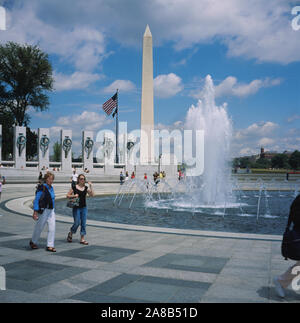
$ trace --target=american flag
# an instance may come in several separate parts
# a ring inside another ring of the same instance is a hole
[[[118,103],[118,92],[116,92],[109,100],[104,103],[102,107],[103,107],[103,109],[107,115],[110,115],[114,109],[115,108],[117,107]]]

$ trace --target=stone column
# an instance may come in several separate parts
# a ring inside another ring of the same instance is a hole
[[[49,168],[49,149],[50,145],[49,130],[48,128],[39,128],[38,131],[38,154],[39,170]]]
[[[14,142],[13,151],[15,164],[15,168],[18,169],[22,169],[26,168],[26,127],[15,126],[14,131]]]
[[[110,175],[112,175],[114,171],[114,167],[115,151],[116,147],[115,142],[115,134],[111,131],[109,131],[104,133],[104,170],[105,174]]]
[[[68,172],[69,171],[71,176],[72,168],[72,131],[70,130],[61,130],[61,137],[60,141],[61,145],[61,170],[64,171]]]
[[[94,157],[93,150],[94,146],[93,133],[92,131],[83,131],[82,134],[82,155],[83,165],[83,169],[87,168],[90,172],[93,171],[93,155]]]
[[[120,159],[120,163],[125,164],[127,164],[127,135],[128,137],[127,130],[127,122],[120,122],[119,127],[119,141]]]
[[[143,42],[143,59],[142,82],[141,124],[140,152],[140,164],[149,164],[154,162],[154,136],[153,132],[154,128],[154,115],[153,92],[153,58],[152,39],[152,35],[149,26],[147,25],[144,35]]]

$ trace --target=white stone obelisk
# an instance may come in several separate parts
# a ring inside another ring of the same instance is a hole
[[[154,116],[153,93],[153,56],[152,39],[152,35],[149,26],[147,25],[144,35],[143,40],[143,58],[142,81],[141,120],[141,126],[140,149],[140,164],[149,164],[154,162]]]

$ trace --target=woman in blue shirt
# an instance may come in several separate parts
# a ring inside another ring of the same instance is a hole
[[[33,218],[36,222],[32,238],[29,244],[32,249],[38,249],[37,243],[44,228],[47,222],[48,226],[48,230],[47,245],[46,250],[50,252],[56,252],[56,249],[54,248],[55,232],[55,216],[54,207],[55,195],[54,190],[52,186],[54,179],[54,174],[50,172],[47,172],[44,177],[44,184],[40,185],[40,190],[37,191],[33,206],[34,207]]]

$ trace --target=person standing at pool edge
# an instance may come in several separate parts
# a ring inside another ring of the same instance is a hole
[[[279,296],[283,298],[285,297],[285,289],[292,283],[293,279],[297,276],[298,272],[294,273],[293,269],[299,266],[300,269],[300,258],[294,265],[288,268],[288,270],[284,273],[278,276],[274,277],[273,281],[275,286],[275,290],[278,295]],[[300,232],[300,193],[294,200],[291,205],[290,210],[288,221],[288,227],[290,227],[292,223],[293,225],[293,230]]]
[[[38,249],[37,243],[44,228],[47,222],[48,226],[48,230],[47,245],[46,250],[50,252],[56,252],[56,249],[54,248],[55,232],[55,216],[54,207],[55,195],[54,190],[52,185],[54,180],[54,174],[50,172],[47,172],[44,177],[44,184],[40,185],[40,187],[36,194],[36,196],[33,204],[34,210],[33,214],[33,218],[36,222],[32,238],[29,244],[32,249]],[[40,208],[40,199],[43,199],[44,209],[41,215],[38,217],[38,212]]]
[[[81,234],[80,244],[87,245],[89,243],[85,240],[86,230],[87,210],[86,199],[86,195],[94,196],[94,193],[91,182],[87,182],[89,186],[86,186],[86,178],[84,174],[80,174],[77,180],[77,184],[71,188],[67,195],[67,198],[75,198],[79,197],[79,207],[73,207],[73,213],[74,223],[69,232],[67,238],[67,242],[72,242],[72,237],[77,231],[79,225],[81,225],[80,236]]]

